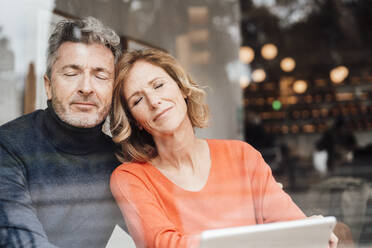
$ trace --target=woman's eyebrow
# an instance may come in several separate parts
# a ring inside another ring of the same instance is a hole
[[[139,93],[139,91],[134,92],[132,95],[130,95],[127,100],[129,102],[130,99],[136,95],[140,94]]]

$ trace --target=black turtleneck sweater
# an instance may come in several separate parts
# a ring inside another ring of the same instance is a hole
[[[68,248],[79,247],[105,247],[116,223],[123,225],[121,214],[114,201],[109,188],[109,181],[111,173],[119,163],[114,156],[114,145],[109,137],[101,131],[102,125],[92,128],[76,128],[65,123],[59,119],[48,101],[48,108],[44,110],[39,110],[10,122],[0,127],[0,247],[64,247]]]

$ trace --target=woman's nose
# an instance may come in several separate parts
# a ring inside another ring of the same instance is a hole
[[[154,94],[150,96],[148,96],[148,100],[151,107],[151,108],[156,109],[161,103],[161,98],[155,94]]]

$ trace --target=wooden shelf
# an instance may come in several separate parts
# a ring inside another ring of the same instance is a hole
[[[285,94],[279,90],[278,83],[274,87],[272,82],[257,84],[250,89],[251,85],[246,89],[245,94],[244,106],[246,111],[253,111],[259,114],[261,118],[263,126],[268,133],[282,135],[304,133],[317,133],[324,132],[334,120],[340,117],[344,118],[347,124],[347,128],[353,131],[359,131],[372,130],[372,77],[366,77],[361,81],[357,81],[355,77],[346,82],[338,85],[323,81],[313,82],[315,84],[308,89],[306,93],[302,94],[295,94],[292,92]],[[278,100],[283,104],[279,110],[274,110],[272,104],[275,100]],[[265,84],[271,85],[269,88]],[[264,90],[268,88],[271,90]],[[317,84],[322,86],[318,87]]]

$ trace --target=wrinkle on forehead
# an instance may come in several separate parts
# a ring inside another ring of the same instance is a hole
[[[62,44],[58,50],[58,54],[57,59],[54,64],[55,65],[62,63],[65,65],[70,64],[77,65],[81,67],[98,68],[102,68],[110,73],[114,73],[114,57],[110,49],[100,44],[93,43],[93,44],[76,43],[70,42],[66,42]]]

